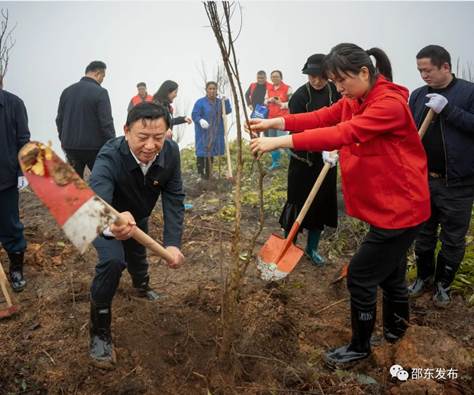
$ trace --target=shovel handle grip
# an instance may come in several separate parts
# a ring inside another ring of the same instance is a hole
[[[233,177],[232,165],[230,152],[230,148],[228,140],[228,127],[227,116],[225,106],[225,100],[221,100],[221,103],[222,115],[224,132],[225,146],[227,162],[228,173],[228,177],[231,178]]]
[[[431,109],[430,108],[418,132],[420,139],[424,139],[423,138],[429,126],[433,119],[434,115],[434,111]]]
[[[2,290],[3,295],[4,295],[6,302],[8,308],[12,307],[12,302],[9,294],[7,289],[7,285],[8,281],[6,275],[2,266],[0,262],[0,286]]]
[[[132,238],[145,247],[157,255],[169,262],[173,261],[173,256],[161,245],[147,234],[140,229],[141,228],[136,227],[132,235]],[[111,213],[118,218],[115,223],[119,226],[122,222],[121,217],[119,212],[105,202],[104,202],[108,207]]]

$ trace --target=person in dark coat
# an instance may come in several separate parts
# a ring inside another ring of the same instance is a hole
[[[30,140],[30,132],[28,126],[27,112],[23,101],[15,95],[2,89],[0,84],[0,243],[6,251],[10,260],[9,271],[9,277],[13,291],[22,291],[26,285],[23,273],[24,253],[26,249],[26,242],[23,232],[24,227],[19,218],[19,190],[26,186],[27,182],[20,169],[18,161],[18,151]]]
[[[175,81],[169,80],[165,80],[162,84],[158,90],[153,96],[153,101],[164,106],[169,111],[172,116],[172,120],[170,130],[172,130],[174,126],[186,123],[188,124],[192,123],[192,119],[188,116],[180,116],[174,117],[174,108],[172,104],[178,93],[178,85]],[[172,131],[166,136],[172,139]]]
[[[101,85],[105,77],[106,65],[100,61],[93,61],[87,66],[84,77],[78,82],[70,86],[63,91],[60,98],[56,123],[60,141],[68,161],[82,178],[85,166],[92,170],[97,154],[104,143],[115,136],[115,132],[111,110],[111,106],[108,92]]]
[[[267,76],[265,71],[261,70],[257,72],[256,78],[256,82],[252,82],[249,86],[245,94],[245,97],[247,105],[253,113],[257,105],[264,105],[265,97],[268,89],[271,84],[267,80]]]
[[[111,308],[112,300],[118,287],[122,272],[126,267],[131,276],[133,285],[139,296],[154,300],[160,297],[149,285],[148,265],[145,247],[129,237],[137,226],[144,231],[148,231],[148,219],[161,195],[164,222],[163,244],[174,259],[167,262],[169,267],[176,268],[185,260],[180,250],[183,227],[184,213],[183,201],[184,195],[182,184],[179,148],[176,143],[165,138],[171,119],[169,113],[163,106],[152,103],[142,103],[133,107],[128,114],[124,129],[125,135],[108,141],[99,152],[90,180],[91,188],[103,199],[119,211],[126,224],[121,226],[113,225],[93,242],[98,254],[99,261],[96,266],[96,273],[92,283],[91,292],[90,356],[95,364],[101,367],[110,367],[115,361],[111,332]]]
[[[469,229],[474,198],[474,83],[458,78],[452,73],[450,53],[444,48],[437,45],[429,45],[419,51],[416,57],[419,72],[426,85],[417,89],[411,94],[409,104],[416,122],[420,126],[430,107],[436,114],[423,138],[423,145],[427,154],[432,214],[429,220],[423,225],[416,239],[415,250],[417,269],[417,279],[409,288],[410,296],[418,297],[434,283],[433,303],[440,308],[450,305],[450,287],[464,257],[466,245],[466,235]],[[435,251],[439,239],[441,248],[435,257]]]
[[[324,165],[321,152],[295,151],[291,151],[288,173],[288,183],[287,200],[280,217],[280,223],[287,236],[292,226]],[[305,251],[313,264],[322,265],[325,261],[318,252],[318,247],[321,234],[325,226],[337,227],[337,192],[336,188],[337,176],[337,168],[333,167],[329,171],[300,228],[308,229],[307,245]],[[302,70],[303,74],[308,75],[308,82],[296,90],[289,102],[289,110],[291,114],[310,112],[331,105],[341,97],[333,83],[327,81],[322,72],[323,54],[316,54],[309,57]]]

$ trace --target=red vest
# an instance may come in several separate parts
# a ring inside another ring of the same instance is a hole
[[[143,102],[151,102],[153,101],[153,97],[151,95],[147,95],[146,98],[143,99],[140,95],[136,95],[131,99],[133,106],[135,106]]]
[[[249,94],[250,98],[252,97],[253,93],[254,92],[257,85],[257,82],[252,82],[250,86],[250,90]],[[266,87],[267,93],[272,86],[272,84],[268,82],[266,82]]]
[[[275,97],[279,97],[280,102],[289,102],[288,94],[289,86],[282,82],[281,82],[279,87],[276,90],[273,84],[269,84],[267,88],[267,97],[270,98]],[[274,118],[286,115],[288,114],[288,109],[282,109],[279,105],[272,103],[268,103],[267,107],[268,107],[269,111],[268,118]]]

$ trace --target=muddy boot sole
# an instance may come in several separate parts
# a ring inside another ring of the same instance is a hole
[[[112,355],[111,359],[99,359],[93,358],[90,354],[89,357],[90,363],[94,366],[98,368],[108,370],[112,370],[116,368],[117,358],[116,353],[114,348],[112,351]]]

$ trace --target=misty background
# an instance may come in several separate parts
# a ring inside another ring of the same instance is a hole
[[[9,66],[3,88],[23,98],[27,108],[32,139],[45,142],[51,140],[55,149],[59,149],[55,120],[59,98],[62,90],[81,78],[88,63],[93,60],[103,60],[107,65],[107,74],[102,86],[109,91],[117,136],[122,133],[128,103],[136,92],[136,83],[144,80],[147,84],[149,94],[153,94],[164,80],[171,79],[179,84],[178,97],[175,101],[176,115],[189,115],[196,100],[205,95],[203,73],[214,80],[221,57],[201,1],[164,2],[1,2],[0,8],[8,9],[11,27],[17,23],[14,35],[17,43],[11,53]],[[353,42],[366,49],[377,46],[385,50],[392,62],[395,82],[407,86],[410,91],[423,84],[416,68],[415,54],[427,44],[443,45],[451,53],[454,72],[457,58],[464,65],[474,60],[472,41],[474,34],[474,2],[290,2],[278,1],[248,2],[242,1],[242,15],[236,13],[233,21],[236,33],[241,22],[242,26],[236,45],[242,84],[245,91],[255,77],[256,71],[262,69],[269,75],[272,70],[279,69],[283,72],[283,81],[295,89],[307,81],[300,71],[308,56],[315,53],[326,53],[339,42]],[[194,144],[194,124],[185,127],[181,146]]]

